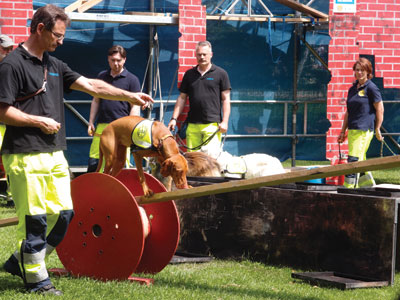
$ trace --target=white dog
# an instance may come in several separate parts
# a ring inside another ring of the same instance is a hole
[[[220,164],[222,173],[226,177],[244,178],[247,179],[283,173],[285,173],[285,170],[282,165],[280,161],[275,157],[266,154],[260,153],[256,153],[244,155],[239,157],[233,156],[229,153],[223,150],[217,158],[217,162]]]
[[[278,158],[262,153],[256,153],[244,155],[239,157],[231,155],[229,152],[219,150],[215,147],[210,147],[206,146],[201,147],[201,151],[216,159],[220,166],[222,175],[226,177],[242,178],[246,179],[284,173],[286,172]]]

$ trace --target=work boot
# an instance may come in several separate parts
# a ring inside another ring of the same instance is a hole
[[[51,284],[44,286],[38,289],[33,289],[28,292],[33,293],[35,293],[43,295],[48,295],[61,296],[63,295],[62,291],[58,290]]]
[[[3,265],[5,271],[15,276],[18,276],[22,278],[22,275],[17,258],[13,255],[11,255],[11,257],[4,263],[4,267]]]

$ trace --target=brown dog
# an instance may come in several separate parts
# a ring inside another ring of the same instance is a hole
[[[202,152],[187,152],[183,154],[188,164],[188,170],[186,175],[191,177],[222,177],[221,168],[216,159]],[[161,178],[160,169],[160,165],[155,162],[152,158],[150,161],[151,170],[151,174],[155,177],[162,182],[169,191],[172,189],[172,177]]]
[[[149,188],[146,183],[143,171],[142,162],[143,157],[156,157],[161,166],[161,174],[165,177],[171,176],[178,189],[189,188],[186,177],[186,173],[188,168],[186,159],[179,153],[179,149],[176,142],[167,127],[162,122],[154,121],[151,127],[151,141],[149,149],[139,148],[136,152],[133,148],[133,154],[140,182],[142,186],[145,198],[154,194]],[[104,130],[100,138],[99,161],[97,172],[99,171],[102,165],[103,155],[105,160],[104,174],[105,173],[116,177],[123,167],[126,159],[126,151],[128,146],[134,148],[132,138],[134,129],[138,126],[139,123],[144,124],[149,121],[145,119],[137,116],[128,116],[116,120],[110,123]],[[139,125],[140,130],[137,136],[146,136],[146,129]],[[145,120],[146,122],[140,123]]]

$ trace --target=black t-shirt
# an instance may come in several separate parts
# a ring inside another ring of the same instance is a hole
[[[202,76],[197,70],[197,66],[189,70],[185,73],[179,90],[188,95],[190,108],[187,119],[188,122],[193,123],[200,123],[204,124],[216,122],[220,123],[222,121],[221,108],[221,92],[227,90],[231,89],[229,78],[227,72],[221,68],[213,64],[210,70]]]
[[[0,64],[0,102],[8,104],[28,114],[49,117],[62,124],[60,130],[55,134],[45,134],[39,128],[33,127],[18,127],[7,125],[1,152],[2,154],[17,153],[46,152],[51,152],[66,149],[66,138],[63,97],[64,91],[69,91],[69,88],[81,75],[73,71],[64,63],[45,52],[41,62],[37,57],[30,55],[20,44],[16,49],[7,56]],[[45,66],[47,66],[47,76],[46,91],[39,94],[31,98],[21,101],[14,100],[34,93],[42,87],[43,83]]]
[[[100,99],[99,108],[97,119],[97,123],[109,123],[115,120],[125,116],[129,116],[131,109],[131,105],[126,101],[116,101],[112,100]],[[110,74],[111,69],[104,71],[100,72],[97,78],[102,80],[112,85],[121,89],[133,92],[140,92],[140,85],[139,80],[136,76],[125,69],[118,75],[114,77]]]

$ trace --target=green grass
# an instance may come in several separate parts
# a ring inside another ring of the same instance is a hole
[[[233,300],[237,299],[306,300],[365,300],[398,300],[400,293],[400,273],[396,273],[394,286],[379,288],[357,289],[344,291],[333,288],[324,288],[311,285],[300,280],[291,279],[291,273],[305,271],[282,266],[273,266],[247,260],[241,261],[229,261],[215,260],[210,263],[169,265],[159,273],[154,275],[137,275],[155,279],[154,285],[146,286],[127,281],[115,282],[103,282],[87,278],[58,277],[51,275],[52,280],[56,287],[64,291],[64,296],[60,299],[83,300],[112,299],[110,300],[129,299],[185,300],[216,299]],[[21,279],[8,274],[0,269],[0,300],[33,299],[42,299],[42,297],[25,293]],[[0,263],[4,262],[14,250],[16,226],[0,228]],[[377,182],[400,184],[399,170],[376,171],[374,174]],[[54,252],[47,261],[47,268],[63,267],[57,256]],[[0,207],[0,219],[16,216],[13,208]],[[299,162],[299,165],[312,165],[308,162]],[[122,256],[115,259],[124,259]],[[49,299],[54,297],[45,297]]]
[[[376,184],[396,184],[400,185],[400,168],[394,168],[392,169],[380,170],[372,172],[374,178],[376,182]],[[324,165],[330,165],[330,161],[315,161],[297,160],[295,165],[299,167],[303,166]],[[291,166],[291,160],[289,159],[281,163],[286,168],[290,168]]]

